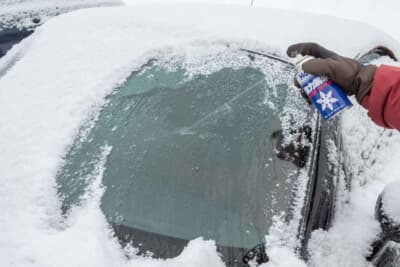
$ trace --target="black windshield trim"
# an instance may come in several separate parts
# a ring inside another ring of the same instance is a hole
[[[183,239],[146,231],[124,225],[112,223],[111,225],[114,231],[115,236],[117,237],[122,246],[124,246],[132,242],[133,246],[139,249],[139,254],[144,255],[151,251],[152,257],[166,259],[175,257],[179,255],[187,245],[190,240]],[[230,247],[217,245],[217,250],[223,258],[227,266],[246,266],[242,261],[244,255],[252,248],[244,248]],[[230,262],[226,261],[230,258]]]

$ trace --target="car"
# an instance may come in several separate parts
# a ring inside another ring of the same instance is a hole
[[[210,5],[191,5],[177,4],[160,8],[150,5],[127,8],[93,9],[58,17],[45,24],[41,31],[32,35],[33,48],[20,60],[19,65],[49,49],[50,57],[45,57],[35,76],[29,76],[26,81],[51,76],[46,87],[46,98],[55,100],[49,108],[67,116],[41,122],[59,125],[52,128],[60,137],[43,141],[54,142],[50,147],[61,158],[51,170],[57,169],[54,178],[63,218],[67,220],[94,195],[100,195],[100,209],[122,247],[134,246],[142,254],[158,258],[170,258],[179,255],[190,241],[198,237],[214,240],[221,256],[228,267],[268,262],[266,235],[280,222],[289,238],[287,246],[305,260],[309,257],[307,247],[313,230],[330,228],[335,209],[336,194],[349,183],[342,175],[341,138],[338,128],[338,119],[328,122],[323,121],[313,107],[307,105],[293,84],[293,69],[282,63],[257,55],[253,51],[281,56],[288,43],[298,40],[303,34],[292,27],[294,22],[302,29],[310,28],[319,17],[266,9],[242,9],[238,7],[224,7],[224,21],[220,20],[220,8],[210,9]],[[326,17],[320,24],[329,28],[339,25],[351,25],[346,33],[353,34],[355,27],[364,29],[352,44],[352,52],[362,52],[362,45],[374,35],[382,36],[365,26]],[[57,48],[69,40],[77,41],[60,53]],[[321,37],[326,28],[320,26],[309,35]],[[16,75],[22,70],[14,67],[7,72]],[[244,15],[248,20],[239,23],[237,15]],[[53,38],[61,27],[66,33]],[[32,82],[32,86],[41,93],[41,87]],[[85,105],[86,109],[75,109],[76,105]],[[68,92],[63,100],[58,94]],[[332,46],[341,46],[330,39]],[[265,27],[274,23],[280,27]],[[61,105],[69,111],[64,114]],[[205,13],[208,19],[202,20]]]

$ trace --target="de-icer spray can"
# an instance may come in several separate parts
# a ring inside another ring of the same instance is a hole
[[[317,109],[325,120],[329,120],[331,119],[343,111],[351,107],[352,104],[347,96],[338,85],[334,83],[326,77],[312,75],[307,73],[302,70],[302,64],[315,57],[311,56],[306,56],[296,63],[296,73],[295,78],[302,89],[307,95],[313,104]]]

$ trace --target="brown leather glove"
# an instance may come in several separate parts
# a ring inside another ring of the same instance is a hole
[[[325,76],[327,77],[340,86],[347,95],[356,95],[357,100],[360,104],[362,100],[370,92],[377,67],[373,65],[362,65],[358,62],[352,59],[341,56],[315,43],[299,43],[290,46],[287,50],[288,57],[294,57],[299,54],[304,56],[308,55],[316,57],[308,61],[303,64],[302,67],[305,72],[319,76]]]

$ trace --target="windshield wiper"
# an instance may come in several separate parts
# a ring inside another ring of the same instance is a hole
[[[239,50],[247,52],[253,54],[258,55],[269,58],[270,59],[281,62],[294,68],[295,66],[295,64],[283,58],[270,54],[260,52],[247,49],[241,48]]]

